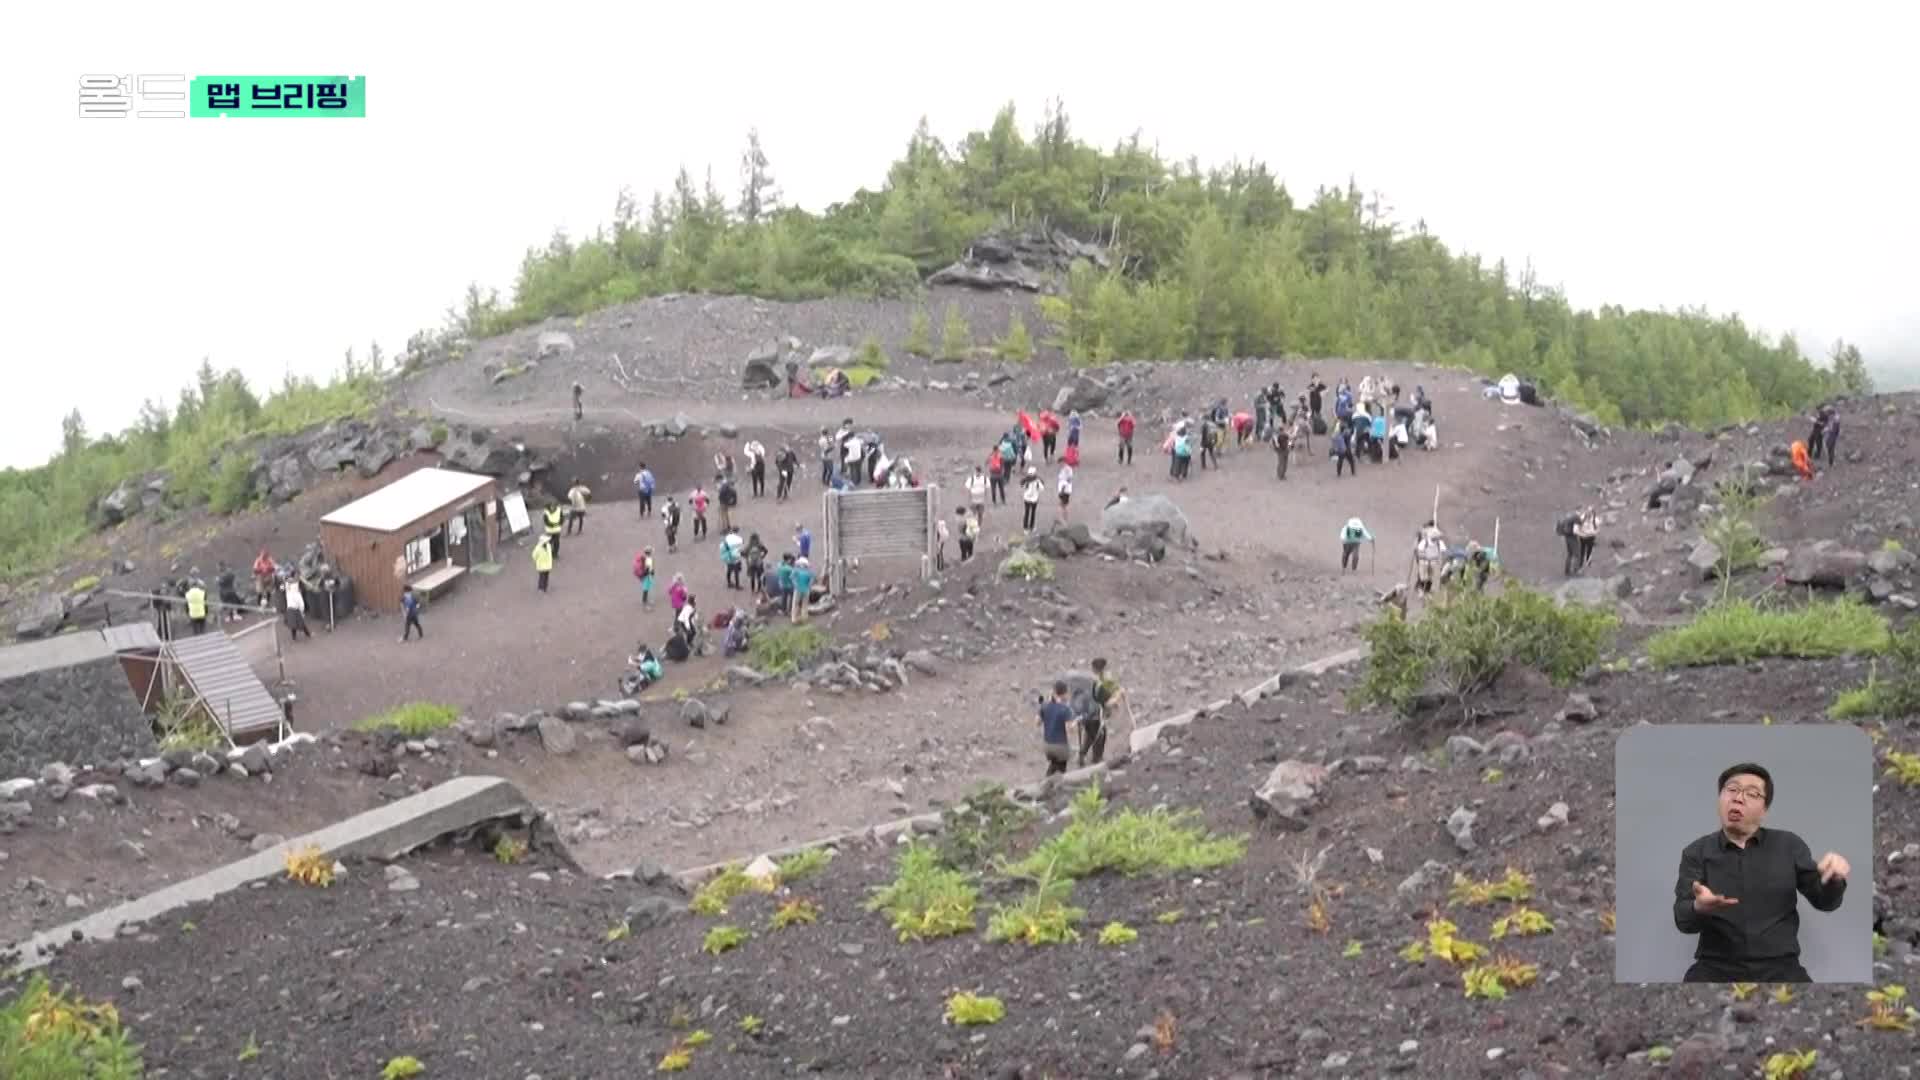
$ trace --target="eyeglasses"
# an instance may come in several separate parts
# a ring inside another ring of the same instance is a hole
[[[1731,798],[1736,798],[1748,802],[1762,802],[1765,798],[1765,790],[1760,788],[1729,785],[1722,789],[1722,794]]]

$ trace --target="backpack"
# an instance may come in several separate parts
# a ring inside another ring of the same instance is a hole
[[[1311,422],[1311,426],[1312,434],[1323,436],[1327,434],[1328,428],[1325,419],[1319,415],[1313,415]]]
[[[737,491],[731,483],[721,485],[719,491],[719,500],[722,506],[731,508],[736,505],[738,500]]]
[[[633,563],[633,572],[636,578],[644,579],[647,575],[647,558],[644,554],[637,555]]]
[[[1555,528],[1557,534],[1563,537],[1571,537],[1574,533],[1574,529],[1579,519],[1578,513],[1572,512],[1563,515],[1557,520]]]

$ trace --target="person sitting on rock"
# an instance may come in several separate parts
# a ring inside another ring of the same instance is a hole
[[[747,616],[743,610],[735,609],[728,623],[723,640],[723,655],[730,657],[746,651],[749,646],[749,636]]]
[[[1794,468],[1804,482],[1810,482],[1814,477],[1808,446],[1804,441],[1794,441],[1791,446],[1791,459]]]
[[[649,647],[641,643],[638,653],[628,658],[629,673],[622,681],[622,691],[627,696],[632,696],[644,690],[664,677],[663,665]]]

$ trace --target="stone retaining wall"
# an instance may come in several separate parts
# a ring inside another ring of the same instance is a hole
[[[0,683],[0,778],[35,775],[48,762],[67,762],[77,767],[150,757],[158,751],[149,720],[141,710],[118,658],[109,657],[70,666],[31,673]]]

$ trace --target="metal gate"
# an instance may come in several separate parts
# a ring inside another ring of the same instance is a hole
[[[830,491],[824,494],[825,550],[828,566],[828,588],[834,596],[846,592],[849,561],[861,559],[918,557],[922,579],[932,576],[935,526],[939,511],[939,490],[937,484],[919,488]]]

